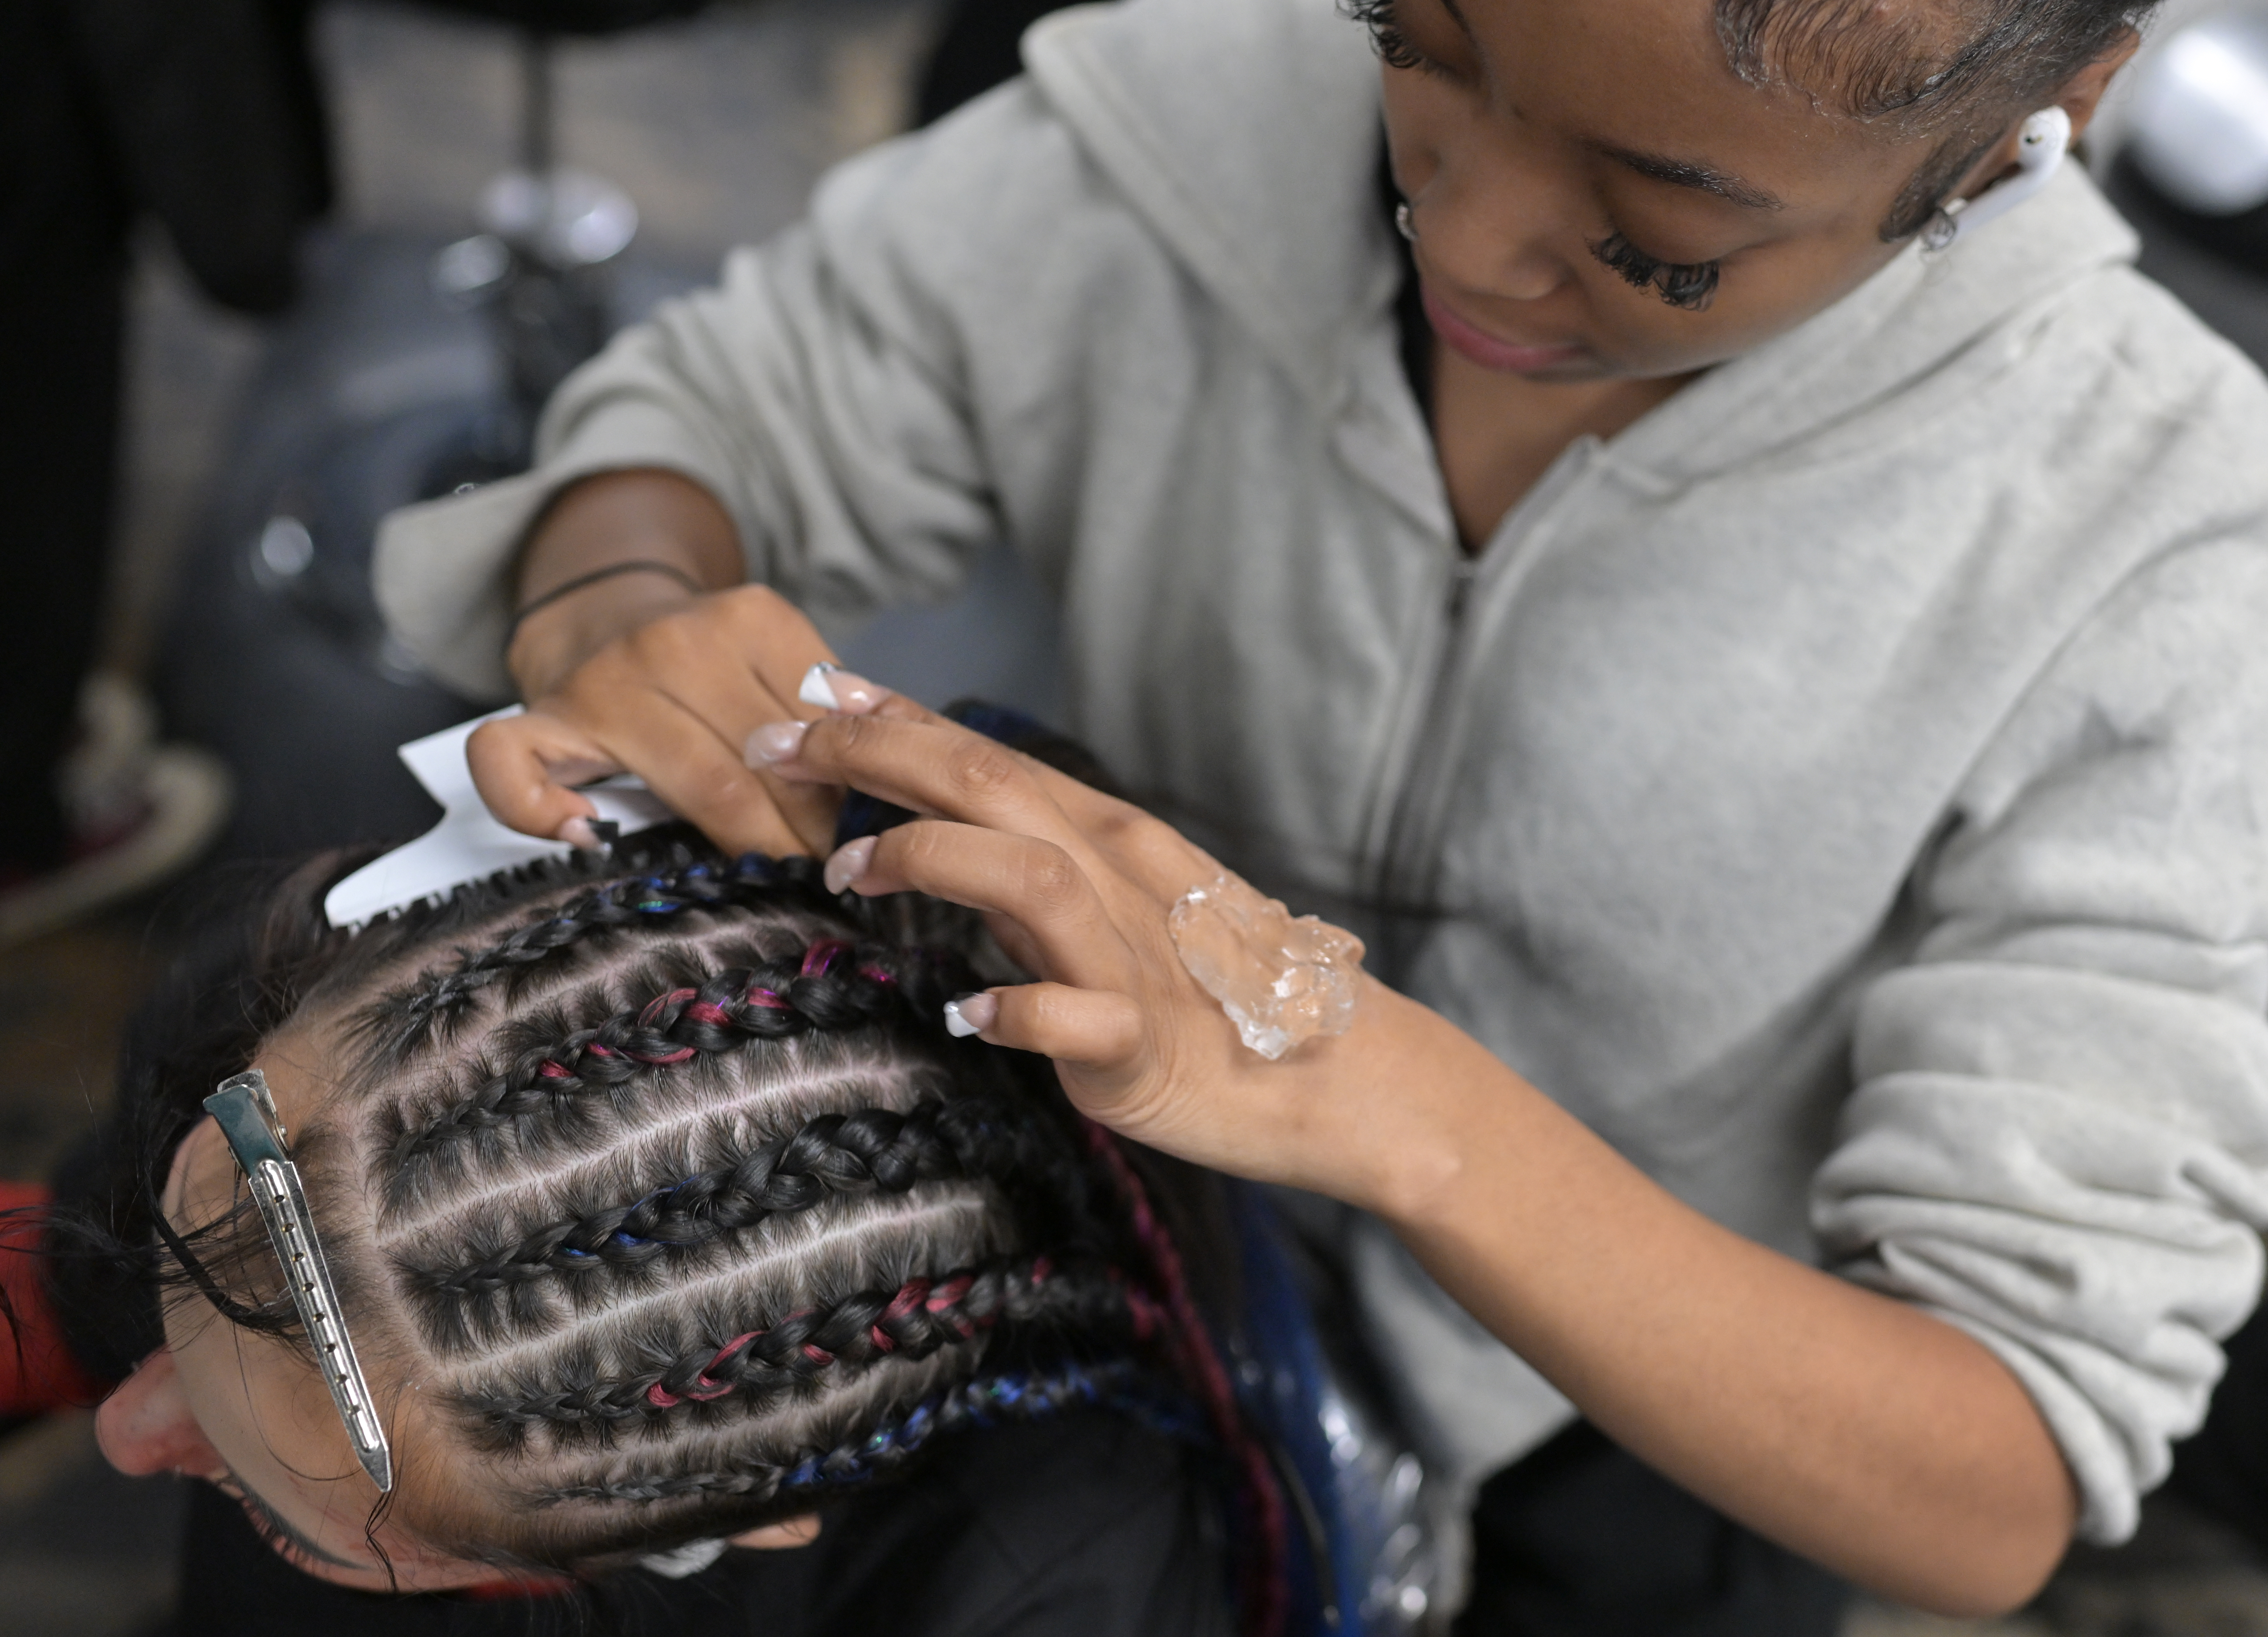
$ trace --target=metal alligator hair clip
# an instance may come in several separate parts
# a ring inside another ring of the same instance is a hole
[[[254,1069],[225,1080],[202,1106],[214,1116],[242,1171],[287,1279],[290,1293],[359,1463],[380,1492],[390,1492],[394,1480],[390,1449],[342,1317],[335,1290],[269,1088],[261,1072]]]

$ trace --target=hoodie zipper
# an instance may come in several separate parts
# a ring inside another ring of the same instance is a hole
[[[1467,636],[1467,612],[1484,558],[1460,551],[1450,570],[1440,601],[1440,620],[1432,648],[1431,675],[1418,694],[1418,710],[1408,724],[1411,738],[1373,854],[1368,896],[1392,918],[1423,906],[1428,886],[1420,852],[1424,798],[1444,777],[1453,736],[1450,708],[1463,666]]]
[[[1417,693],[1418,713],[1404,721],[1410,742],[1375,825],[1366,894],[1380,912],[1376,924],[1384,947],[1373,951],[1373,969],[1388,983],[1401,983],[1423,923],[1432,918],[1442,838],[1441,813],[1458,748],[1466,736],[1460,697],[1469,685],[1474,601],[1485,574],[1502,601],[1504,586],[1524,579],[1550,536],[1549,524],[1589,470],[1600,440],[1587,437],[1577,439],[1513,510],[1480,554],[1469,555],[1457,548],[1441,594],[1429,679]]]

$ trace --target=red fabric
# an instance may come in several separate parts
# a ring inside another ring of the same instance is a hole
[[[0,1182],[0,1416],[20,1417],[96,1404],[111,1388],[89,1375],[66,1348],[47,1291],[44,1260],[37,1252],[50,1192],[41,1184]]]
[[[578,1582],[564,1577],[517,1579],[486,1582],[457,1589],[453,1595],[472,1601],[482,1603],[547,1597],[571,1593],[578,1589]]]

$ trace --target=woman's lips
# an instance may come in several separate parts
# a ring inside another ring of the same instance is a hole
[[[1490,370],[1526,374],[1544,372],[1579,361],[1586,356],[1586,350],[1578,344],[1525,345],[1506,342],[1484,332],[1454,313],[1421,282],[1421,296],[1425,314],[1433,330],[1444,343],[1472,362]]]

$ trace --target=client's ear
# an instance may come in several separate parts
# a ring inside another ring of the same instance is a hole
[[[136,1477],[174,1471],[214,1480],[225,1475],[226,1463],[208,1439],[192,1412],[171,1349],[161,1347],[152,1353],[99,1407],[96,1419],[98,1442],[104,1456],[119,1472]]]

